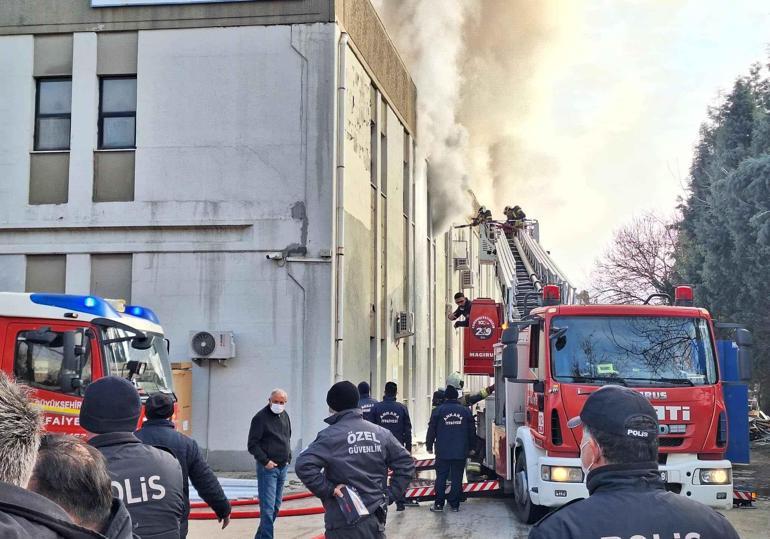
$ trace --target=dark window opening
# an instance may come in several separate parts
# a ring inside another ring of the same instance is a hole
[[[76,338],[81,340],[75,344],[84,347],[84,354],[77,357],[78,365],[71,366],[68,375],[67,367],[63,365],[64,359],[64,340],[62,332],[52,332],[53,337],[48,344],[30,340],[34,330],[18,332],[16,342],[14,364],[14,375],[16,380],[32,387],[45,390],[70,394],[81,394],[92,380],[90,345],[89,338],[83,342],[83,333],[76,333]],[[82,385],[77,388],[70,387],[62,389],[62,383],[77,375]]]

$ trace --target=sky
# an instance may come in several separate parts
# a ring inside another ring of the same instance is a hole
[[[428,161],[441,165],[444,154],[454,155],[437,182],[472,188],[481,202],[499,211],[505,204],[521,204],[529,216],[540,220],[541,242],[574,284],[587,289],[594,262],[609,245],[614,230],[649,210],[664,216],[674,215],[678,197],[685,194],[687,174],[698,132],[709,106],[717,103],[721,92],[729,91],[735,78],[747,73],[751,63],[767,59],[770,41],[770,2],[761,0],[411,0],[374,0],[418,87],[418,130],[440,128],[452,134],[450,144],[431,131],[424,152]],[[425,37],[421,46],[419,33],[437,32]],[[455,79],[453,87],[439,78]],[[462,152],[462,164],[453,152]],[[438,18],[441,24],[425,24]]]

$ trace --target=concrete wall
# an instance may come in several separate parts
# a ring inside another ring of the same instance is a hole
[[[6,121],[0,122],[0,170],[2,197],[0,219],[0,285],[7,290],[24,289],[24,254],[67,253],[68,267],[86,279],[68,279],[68,291],[79,292],[88,281],[88,259],[91,253],[133,253],[132,301],[156,308],[172,342],[172,361],[190,360],[187,345],[190,330],[233,330],[238,344],[238,356],[226,365],[195,366],[193,377],[193,432],[216,466],[250,469],[254,461],[245,451],[249,421],[273,387],[283,385],[289,391],[296,449],[310,442],[323,424],[325,393],[331,381],[331,298],[332,200],[334,121],[335,24],[140,31],[138,38],[136,188],[135,202],[91,202],[98,94],[96,90],[96,34],[87,32],[74,35],[73,101],[69,204],[28,206],[29,160],[34,122],[33,45],[32,36],[0,36],[0,114]],[[310,262],[278,263],[266,259],[267,252],[304,249]]]

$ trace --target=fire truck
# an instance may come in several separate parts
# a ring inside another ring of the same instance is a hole
[[[716,508],[729,509],[733,504],[732,464],[726,457],[728,427],[712,319],[706,310],[693,306],[693,288],[679,286],[673,299],[657,293],[640,305],[575,305],[575,291],[539,243],[532,223],[505,231],[493,223],[484,225],[482,246],[495,260],[502,300],[474,299],[464,337],[465,373],[495,377],[496,391],[478,415],[478,436],[485,441],[480,465],[499,479],[504,490],[513,495],[515,511],[521,521],[532,524],[550,509],[588,495],[579,457],[582,430],[567,428],[568,419],[578,416],[588,396],[604,384],[617,384],[632,388],[648,398],[659,416],[659,469],[667,489]],[[749,333],[738,329],[735,339],[739,347],[751,345]],[[741,372],[750,373],[750,359],[744,354],[739,356]]]
[[[0,366],[5,373],[30,388],[32,398],[43,408],[45,429],[49,432],[83,435],[85,431],[79,426],[79,412],[86,387],[94,380],[111,375],[125,377],[133,382],[143,397],[156,392],[173,393],[171,369],[168,356],[168,345],[157,317],[151,309],[137,305],[130,305],[93,296],[40,293],[0,293]]]

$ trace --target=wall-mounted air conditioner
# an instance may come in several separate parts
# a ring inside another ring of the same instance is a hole
[[[476,283],[476,276],[473,271],[469,269],[465,269],[460,272],[460,285],[462,289],[471,289],[475,287]]]
[[[415,335],[415,319],[414,312],[400,311],[396,313],[394,321],[394,334],[397,339]]]
[[[468,243],[466,241],[454,240],[452,247],[452,253],[455,270],[462,270],[467,269],[470,267]]]
[[[219,360],[235,358],[235,343],[233,331],[190,331],[190,357],[194,359],[214,359]]]

